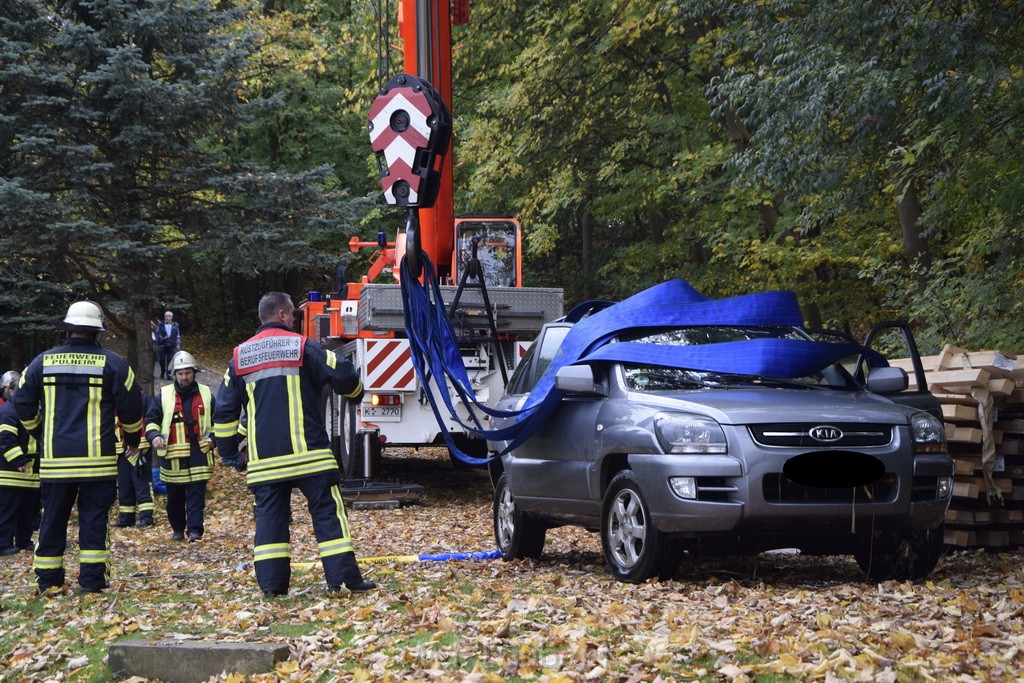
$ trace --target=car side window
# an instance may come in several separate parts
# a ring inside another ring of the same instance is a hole
[[[529,348],[510,379],[506,393],[513,395],[523,394],[529,391],[525,388],[526,378],[530,373],[530,369],[533,364],[538,345],[535,343]]]
[[[531,391],[555,358],[563,342],[571,327],[567,326],[550,326],[545,329],[541,338],[531,346],[523,360],[513,375],[509,383],[508,394],[525,394]]]

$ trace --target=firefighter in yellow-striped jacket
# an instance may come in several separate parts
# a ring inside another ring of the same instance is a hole
[[[292,489],[298,488],[306,498],[329,591],[335,592],[346,586],[351,592],[375,589],[376,583],[364,580],[357,563],[340,490],[340,473],[327,436],[319,402],[325,385],[357,402],[362,396],[362,384],[353,365],[315,342],[291,331],[294,321],[294,306],[289,295],[275,291],[264,296],[258,305],[261,326],[253,337],[236,347],[219,390],[214,429],[222,462],[241,471],[248,467],[247,483],[255,498],[255,572],[259,586],[266,596],[285,595],[290,583],[290,498]],[[239,420],[244,409],[247,420],[248,462],[238,456]]]
[[[17,416],[12,403],[6,403],[0,407],[0,556],[15,554],[23,550],[32,550],[33,523],[39,511],[38,445],[35,436],[27,431]],[[3,375],[3,386],[9,398],[14,392],[21,375],[14,371],[9,371]]]
[[[215,400],[209,387],[196,381],[199,366],[192,355],[185,351],[178,351],[171,359],[169,370],[175,382],[164,386],[152,404],[147,416],[146,436],[155,449],[160,462],[160,474],[167,487],[166,502],[168,519],[170,523],[174,540],[183,540],[187,534],[189,542],[199,541],[204,534],[205,498],[207,483],[212,477],[214,465],[212,419],[215,407]]]
[[[42,353],[30,363],[12,400],[19,418],[29,431],[41,428],[40,451],[40,473],[43,510],[33,564],[40,592],[65,584],[64,558],[68,526],[73,507],[77,504],[79,531],[80,569],[78,581],[83,591],[97,592],[109,587],[110,552],[107,517],[116,497],[118,447],[115,432],[118,416],[124,429],[128,456],[137,457],[142,421],[141,398],[135,375],[124,358],[97,345],[97,335],[105,329],[101,310],[94,302],[82,301],[71,304],[63,322],[69,336],[62,345]]]

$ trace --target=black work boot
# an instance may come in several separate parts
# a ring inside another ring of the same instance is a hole
[[[121,528],[131,527],[135,525],[136,521],[135,514],[133,513],[119,513],[118,520],[115,526]]]
[[[349,591],[356,592],[363,592],[375,589],[378,585],[373,581],[364,580],[355,557],[354,552],[341,553],[341,558],[343,566],[343,584]],[[342,587],[338,584],[329,584],[328,587],[329,592],[338,592]]]
[[[142,512],[138,521],[135,526],[141,528],[149,527],[154,525],[153,512]]]

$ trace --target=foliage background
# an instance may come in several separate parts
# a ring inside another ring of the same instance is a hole
[[[668,278],[683,277],[712,298],[777,287],[798,291],[808,326],[841,328],[858,336],[879,319],[910,318],[926,354],[948,341],[967,348],[1023,349],[1022,154],[1024,3],[1014,0],[987,3],[854,0],[847,2],[688,0],[582,0],[578,2],[475,0],[469,25],[454,27],[456,214],[517,214],[525,224],[526,285],[565,287],[567,306],[587,298],[618,299]],[[236,338],[253,327],[255,301],[268,288],[284,289],[300,300],[345,261],[361,273],[366,255],[347,255],[350,235],[395,234],[402,217],[382,206],[365,131],[365,114],[381,80],[378,64],[401,69],[394,3],[304,1],[8,0],[0,7],[0,363],[17,368],[55,340],[54,323],[75,298],[92,297],[102,304],[116,332],[134,342],[128,355],[144,377],[148,371],[148,322],[172,307],[188,335]],[[387,46],[377,42],[381,27],[390,29]]]

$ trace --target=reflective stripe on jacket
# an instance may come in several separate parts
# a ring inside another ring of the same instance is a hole
[[[339,393],[354,394],[362,390],[358,375],[351,362],[339,358],[332,352],[276,323],[263,325],[255,336],[237,347],[229,364],[217,398],[214,431],[222,457],[229,457],[237,452],[239,420],[243,408],[247,417],[246,432],[248,440],[248,485],[291,480],[338,469],[325,428],[320,404],[323,388],[329,385]]]
[[[40,476],[43,480],[74,481],[101,479],[116,479],[118,448],[116,434],[116,417],[121,419],[127,445],[137,446],[142,426],[142,401],[134,374],[124,358],[95,344],[92,339],[71,337],[60,347],[43,352],[30,363],[12,400],[19,418],[29,431],[41,428],[40,451]]]
[[[5,487],[39,489],[40,485],[37,460],[38,446],[36,439],[27,431],[18,418],[12,404],[7,403],[0,407],[0,487]],[[31,456],[24,465],[24,471],[20,471],[10,464],[25,455]]]
[[[191,400],[201,400],[202,409],[199,413],[198,432],[194,443],[188,440],[183,415],[176,409],[178,397],[176,385],[172,383],[162,387],[158,403],[154,401],[147,419],[146,432],[148,437],[153,438],[157,435],[164,435],[166,442],[166,450],[157,454],[161,457],[161,478],[165,483],[180,484],[209,480],[213,473],[213,442],[209,438],[212,434],[212,415],[215,404],[210,388],[206,384],[196,383],[198,391]]]

